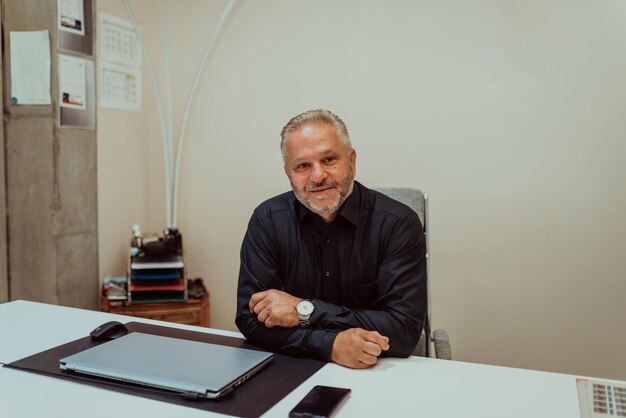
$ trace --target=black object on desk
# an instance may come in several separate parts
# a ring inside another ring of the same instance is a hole
[[[103,324],[98,327],[91,332],[90,336],[93,341],[105,341],[115,339],[127,334],[128,330],[126,326],[120,322],[116,321],[110,321]]]
[[[219,400],[209,400],[201,401],[186,399],[165,391],[148,391],[139,386],[112,384],[100,379],[77,379],[72,374],[59,369],[59,360],[102,343],[92,341],[88,336],[5,365],[7,367],[81,383],[118,392],[193,408],[242,417],[257,417],[262,415],[326,364],[318,360],[275,354],[271,364],[241,385],[236,391]],[[141,332],[151,334],[258,350],[258,348],[246,343],[243,339],[134,322],[128,322],[126,326],[130,332]]]
[[[290,418],[325,418],[330,417],[337,408],[346,400],[347,396],[351,393],[351,389],[317,385],[296,405],[289,415]]]

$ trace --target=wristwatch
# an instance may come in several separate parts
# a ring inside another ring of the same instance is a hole
[[[309,325],[309,320],[311,316],[315,309],[313,303],[309,300],[302,300],[297,304],[296,309],[298,317],[299,324],[301,327],[305,327]]]

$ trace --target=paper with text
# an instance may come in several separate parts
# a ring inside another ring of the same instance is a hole
[[[19,105],[44,105],[51,104],[50,89],[50,55],[49,34],[47,30],[42,31],[22,32],[10,32],[10,40],[11,62],[10,66],[11,76],[11,103]]]

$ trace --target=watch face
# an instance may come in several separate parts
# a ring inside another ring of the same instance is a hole
[[[300,302],[297,306],[297,312],[302,315],[309,315],[314,311],[314,307],[312,303],[308,301],[305,300]]]

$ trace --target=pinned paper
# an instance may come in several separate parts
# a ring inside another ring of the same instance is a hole
[[[84,25],[84,17],[83,0],[57,0],[58,22],[58,29],[64,31],[84,36],[85,32]]]
[[[139,69],[126,66],[122,66],[104,61],[100,61],[100,92],[99,96],[100,100],[100,106],[102,107],[120,110],[137,111],[141,110],[142,86],[141,73]]]
[[[47,30],[42,31],[10,32],[10,46],[11,56],[10,63],[11,75],[11,104],[16,105],[51,105],[50,88],[50,52],[49,35]]]
[[[59,54],[58,58],[59,92],[59,102],[61,107],[85,109],[86,91],[86,64],[84,59]]]

